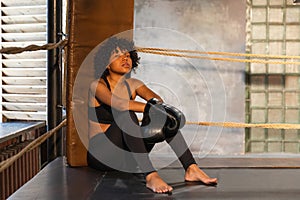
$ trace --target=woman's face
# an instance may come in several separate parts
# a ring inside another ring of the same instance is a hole
[[[124,50],[122,52],[120,48],[118,48],[111,54],[110,58],[108,68],[111,72],[116,73],[122,75],[126,74],[130,72],[132,68],[132,61],[130,57],[130,53]]]

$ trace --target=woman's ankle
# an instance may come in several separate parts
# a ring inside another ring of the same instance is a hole
[[[194,164],[189,165],[185,171],[188,172],[186,171],[192,170],[196,168],[199,168],[198,165],[193,163]]]
[[[149,172],[145,174],[145,177],[146,181],[150,179],[155,176],[159,176],[157,172],[158,171],[151,171],[153,172]]]

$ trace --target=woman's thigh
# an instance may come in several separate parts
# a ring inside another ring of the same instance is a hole
[[[134,172],[137,166],[136,162],[124,139],[124,134],[120,128],[118,127],[116,123],[113,123],[106,131],[105,133],[100,133],[90,139],[88,153],[87,155],[88,165],[94,168],[105,171],[108,170],[115,169],[123,171],[127,171]]]

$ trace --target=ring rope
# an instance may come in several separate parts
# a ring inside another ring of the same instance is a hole
[[[246,123],[228,122],[186,122],[186,124],[191,125],[211,126],[218,126],[234,128],[258,128],[277,129],[300,129],[300,124],[281,124],[273,123],[275,124],[270,123],[266,124],[252,124]]]
[[[189,53],[200,54],[221,55],[240,56],[263,58],[284,59],[300,59],[300,56],[278,55],[253,54],[236,53],[226,52],[207,52],[192,50],[169,49],[159,48],[138,48],[137,51],[144,53],[149,53],[161,55],[192,58],[203,59],[215,60],[235,62],[253,63],[270,64],[295,64],[299,66],[300,62],[288,61],[275,61],[263,60],[247,59],[225,58],[216,57],[202,56],[197,56],[184,54],[170,53],[166,52],[170,52]],[[64,39],[56,43],[49,43],[41,46],[37,45],[31,45],[24,47],[9,47],[0,49],[0,53],[5,54],[14,54],[21,53],[26,51],[49,50],[64,46],[68,43],[68,39]]]
[[[45,50],[49,50],[54,49],[58,47],[64,47],[68,42],[68,40],[66,39],[62,40],[58,41],[60,42],[54,43],[50,43],[43,45],[31,45],[24,47],[8,47],[0,49],[0,53],[5,54],[16,54],[21,53],[25,51],[30,51]]]
[[[219,55],[225,55],[241,57],[251,57],[264,58],[283,59],[300,59],[300,56],[282,55],[278,55],[260,54],[240,53],[226,52],[213,52],[215,51],[209,52],[193,50],[172,49],[162,48],[152,48],[144,47],[146,48],[139,47],[141,48],[137,48],[137,51],[155,51],[170,52],[189,53],[200,54]]]
[[[23,149],[15,155],[5,160],[0,163],[0,173],[2,172],[11,165],[18,159],[27,152],[28,152],[37,147],[50,137],[60,129],[64,126],[65,126],[67,121],[65,118],[59,125],[42,135],[37,138],[30,143]]]
[[[294,65],[292,64],[300,65],[300,62],[288,61],[275,61],[265,60],[249,59],[245,59],[229,58],[213,57],[205,56],[201,56],[184,54],[170,53],[158,51],[148,50],[138,49],[137,51],[144,53],[148,53],[160,55],[169,56],[179,57],[194,58],[199,59],[214,60],[225,61],[236,62],[251,63],[270,64],[286,64]]]

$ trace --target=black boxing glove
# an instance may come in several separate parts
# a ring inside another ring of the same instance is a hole
[[[144,141],[149,144],[152,144],[164,141],[165,139],[164,131],[163,130],[165,125],[166,119],[166,113],[160,100],[153,98],[148,101],[146,105],[143,113],[143,117],[141,127]]]
[[[180,110],[173,106],[163,103],[162,104],[162,105],[165,110],[167,114],[167,119],[163,130],[166,138],[172,137],[176,135],[179,129],[180,129],[185,125],[186,121],[186,119],[184,115]]]

